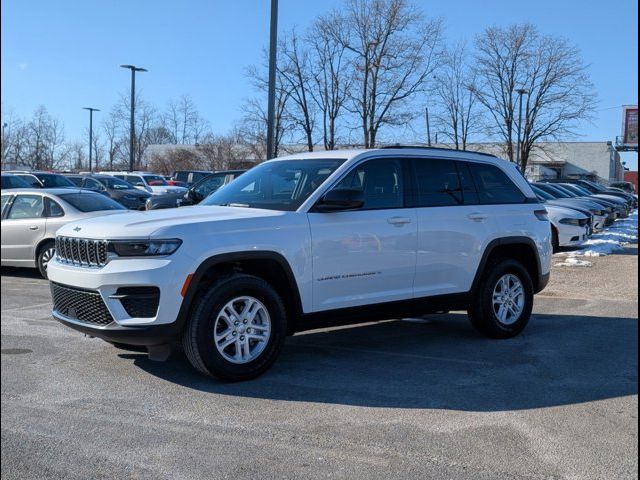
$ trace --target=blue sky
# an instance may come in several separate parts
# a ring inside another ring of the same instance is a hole
[[[128,63],[144,66],[150,70],[136,78],[145,98],[161,108],[171,98],[186,93],[192,96],[203,115],[217,132],[226,132],[239,117],[242,100],[254,94],[244,74],[246,66],[260,62],[262,50],[268,43],[269,0],[184,0],[180,1],[120,0],[2,0],[1,5],[1,98],[4,106],[13,108],[18,115],[27,116],[41,103],[64,122],[67,138],[82,138],[87,124],[86,112],[80,108],[89,105],[108,110],[116,102],[118,94],[128,90],[129,75],[117,65]],[[536,24],[544,33],[568,37],[582,51],[599,95],[599,110],[593,124],[583,125],[581,140],[613,140],[621,128],[621,104],[636,104],[638,88],[638,3],[633,0],[594,1],[590,0],[540,0],[533,2],[459,0],[437,1],[415,0],[427,15],[444,19],[448,41],[470,40],[487,26],[527,21]],[[341,5],[342,0],[280,0],[280,31],[307,27],[317,15]],[[629,154],[624,157],[633,166],[637,166],[637,154]]]

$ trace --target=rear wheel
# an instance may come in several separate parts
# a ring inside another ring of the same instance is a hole
[[[528,272],[521,263],[511,259],[500,259],[491,263],[487,268],[474,295],[473,301],[468,313],[472,325],[481,333],[492,338],[510,338],[519,334],[527,325],[531,315],[533,304],[533,283]]]
[[[282,348],[286,334],[286,313],[283,303],[276,291],[266,281],[250,275],[236,274],[220,280],[213,285],[201,296],[190,317],[183,338],[183,347],[190,362],[199,372],[227,381],[235,381],[246,380],[258,376],[268,369],[278,356]]]
[[[55,243],[52,241],[46,243],[40,247],[36,260],[38,269],[40,274],[44,279],[48,278],[47,272],[48,264],[53,258],[55,254]]]

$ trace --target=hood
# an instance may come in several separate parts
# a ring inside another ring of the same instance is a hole
[[[95,239],[148,238],[159,230],[189,225],[190,226],[200,223],[242,221],[261,218],[280,216],[288,212],[232,207],[208,206],[193,206],[180,208],[143,211],[127,211],[120,215],[71,222],[62,227],[57,233],[61,235]]]
[[[569,207],[561,207],[561,206],[545,204],[545,207],[548,211],[549,215],[552,220],[564,218],[568,218],[583,219],[589,218],[588,216],[576,210]]]

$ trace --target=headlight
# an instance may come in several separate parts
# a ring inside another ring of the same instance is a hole
[[[180,246],[182,241],[178,239],[169,239],[165,240],[118,240],[109,242],[109,251],[119,256],[124,257],[153,256],[163,256],[173,254]]]
[[[604,212],[600,210],[594,209],[590,210],[590,212],[596,216],[603,216],[604,214]]]
[[[567,225],[578,226],[580,226],[581,220],[579,219],[568,218],[564,218],[560,220],[559,223]]]
[[[148,210],[152,210],[153,208],[153,201],[152,203],[151,199],[147,199],[145,203],[145,209]]]

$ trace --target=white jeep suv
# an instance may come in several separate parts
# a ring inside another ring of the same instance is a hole
[[[69,224],[58,231],[56,257],[49,265],[54,317],[65,325],[117,345],[147,347],[151,358],[162,359],[170,353],[170,346],[180,341],[194,368],[224,380],[243,380],[262,374],[280,353],[286,335],[320,326],[403,317],[452,310],[467,310],[474,328],[493,339],[514,337],[525,328],[532,312],[533,296],[548,283],[552,250],[550,225],[546,212],[519,171],[511,163],[486,155],[452,150],[396,147],[371,150],[331,151],[293,155],[262,163],[193,207],[132,213]]]

